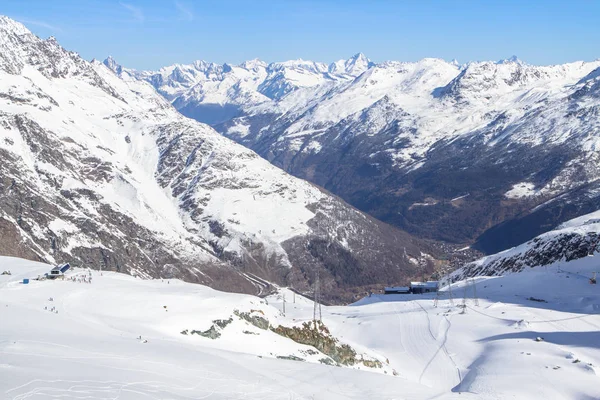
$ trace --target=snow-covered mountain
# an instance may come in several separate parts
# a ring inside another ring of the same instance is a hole
[[[112,63],[88,62],[61,47],[54,39],[40,40],[19,23],[0,17],[0,227],[0,253],[54,262],[70,261],[74,264],[121,271],[148,277],[178,277],[224,289],[249,292],[268,291],[268,281],[290,285],[299,290],[308,290],[318,269],[326,297],[333,299],[353,299],[351,292],[432,272],[431,248],[427,244],[363,214],[318,187],[291,176],[245,148],[218,134],[210,127],[182,116],[148,84],[133,78],[133,73]],[[207,83],[226,72],[214,66],[197,64],[197,70],[202,69]],[[109,68],[122,74],[121,80]],[[349,64],[348,70],[361,67]]]
[[[149,82],[184,115],[209,124],[225,122],[241,114],[249,107],[266,103],[271,105],[289,93],[301,88],[312,88],[350,81],[371,67],[373,63],[362,54],[358,54],[347,60],[342,60],[328,65],[311,61],[295,60],[268,64],[259,60],[250,60],[236,66],[225,64],[221,65],[200,60],[188,65],[177,64],[163,68],[158,71],[139,71],[125,68],[109,56],[103,63],[119,76],[127,80],[135,79]]]
[[[580,62],[551,66],[532,66],[514,57],[497,62],[471,62],[463,65],[438,59],[424,59],[417,62],[386,62],[374,64],[361,54],[329,65],[305,61],[266,64],[253,61],[255,68],[215,66],[222,73],[206,79],[178,79],[179,75],[170,73],[167,86],[152,84],[185,114],[213,125],[219,132],[254,150],[274,164],[295,175],[319,184],[360,209],[417,235],[471,244],[490,253],[518,244],[575,216],[598,209],[600,202],[596,186],[600,164],[597,153],[600,143],[600,61]],[[141,73],[142,78],[151,82],[166,73]],[[167,92],[174,84],[181,92]],[[527,220],[528,229],[516,229]]]
[[[562,268],[570,271],[569,263],[582,262],[592,267],[597,266],[597,259],[600,249],[600,210],[592,213],[586,214],[563,223],[555,229],[538,236],[527,242],[512,248],[467,264],[450,274],[453,280],[462,280],[466,278],[478,276],[499,276],[512,273],[518,273],[534,267],[545,267],[554,266],[558,271]]]

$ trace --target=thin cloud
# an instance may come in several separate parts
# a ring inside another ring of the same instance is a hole
[[[53,31],[58,32],[62,32],[62,29],[59,27],[51,24],[44,21],[28,19],[29,18],[12,17],[16,20],[26,25],[31,25],[40,27]]]
[[[187,7],[183,4],[178,1],[174,2],[176,8],[180,14],[182,18],[186,20],[191,21],[194,19],[194,14],[191,9]]]
[[[146,19],[145,18],[144,14],[141,8],[132,5],[132,4],[120,2],[119,4],[126,9],[131,12],[131,14],[134,20],[138,22],[142,22]]]

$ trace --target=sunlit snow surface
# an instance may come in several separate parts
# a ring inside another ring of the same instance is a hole
[[[323,307],[323,321],[339,339],[363,353],[389,361],[385,371],[397,370],[397,375],[304,362],[276,359],[278,355],[300,355],[306,347],[235,319],[216,340],[179,333],[185,329],[206,330],[214,319],[228,318],[234,310],[260,309],[272,324],[293,325],[312,319],[313,303],[285,289],[265,300],[250,296],[225,293],[175,280],[142,280],[121,274],[93,271],[93,284],[68,281],[33,281],[25,286],[20,280],[48,271],[47,265],[11,258],[0,258],[0,270],[10,269],[13,275],[0,277],[0,398],[5,399],[325,399],[387,399],[470,398],[475,399],[600,398],[598,371],[600,364],[600,287],[587,283],[598,261],[590,257],[578,261],[530,269],[524,272],[496,278],[475,278],[479,305],[475,305],[473,286],[460,281],[452,286],[454,307],[450,303],[447,287],[436,309],[433,295],[372,295],[351,306]],[[283,293],[286,297],[286,316],[281,315]],[[460,313],[466,286],[466,314]],[[87,272],[76,268],[69,276]],[[58,314],[45,309],[55,307]]]

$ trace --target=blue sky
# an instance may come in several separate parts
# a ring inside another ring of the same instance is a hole
[[[552,64],[600,58],[600,1],[508,0],[503,1],[481,0],[446,1],[424,0],[314,0],[224,0],[220,1],[198,0],[0,0],[0,13],[21,21],[40,37],[55,36],[65,48],[79,52],[85,59],[104,58],[110,54],[124,66],[141,69],[154,69],[174,63],[188,63],[197,59],[219,62],[237,63],[248,59],[259,58],[269,62],[300,58],[328,62],[347,57],[362,51],[375,62],[390,60],[413,61],[426,57],[435,57],[462,62],[481,60],[498,60],[514,55],[531,64]]]

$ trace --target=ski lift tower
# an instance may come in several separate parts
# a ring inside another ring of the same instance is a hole
[[[320,324],[322,321],[322,316],[320,300],[321,295],[320,280],[319,272],[317,269],[316,273],[316,277],[314,285],[313,296],[314,309],[313,312],[313,320],[314,328],[317,329],[317,320]]]
[[[596,240],[590,248],[588,252],[588,257],[594,257],[594,254],[595,250],[600,242],[600,235],[599,233],[596,239]],[[598,271],[592,271],[592,276],[589,281],[590,284],[597,284],[597,280],[596,278]]]
[[[466,280],[464,287],[464,291],[463,295],[462,306],[463,310],[462,310],[461,314],[465,314],[466,313],[467,305],[468,291],[472,291],[472,299],[475,306],[479,306],[479,303],[476,290],[476,284],[475,279],[471,277]]]
[[[444,282],[444,278],[440,279],[440,284],[438,289],[436,292],[436,296],[434,300],[434,307],[438,306],[439,299],[444,296],[446,292],[447,293],[451,306],[455,306],[454,305],[452,290],[452,281],[447,277],[445,277],[445,281]],[[444,292],[440,290],[445,287],[443,286],[447,286],[448,290]]]

